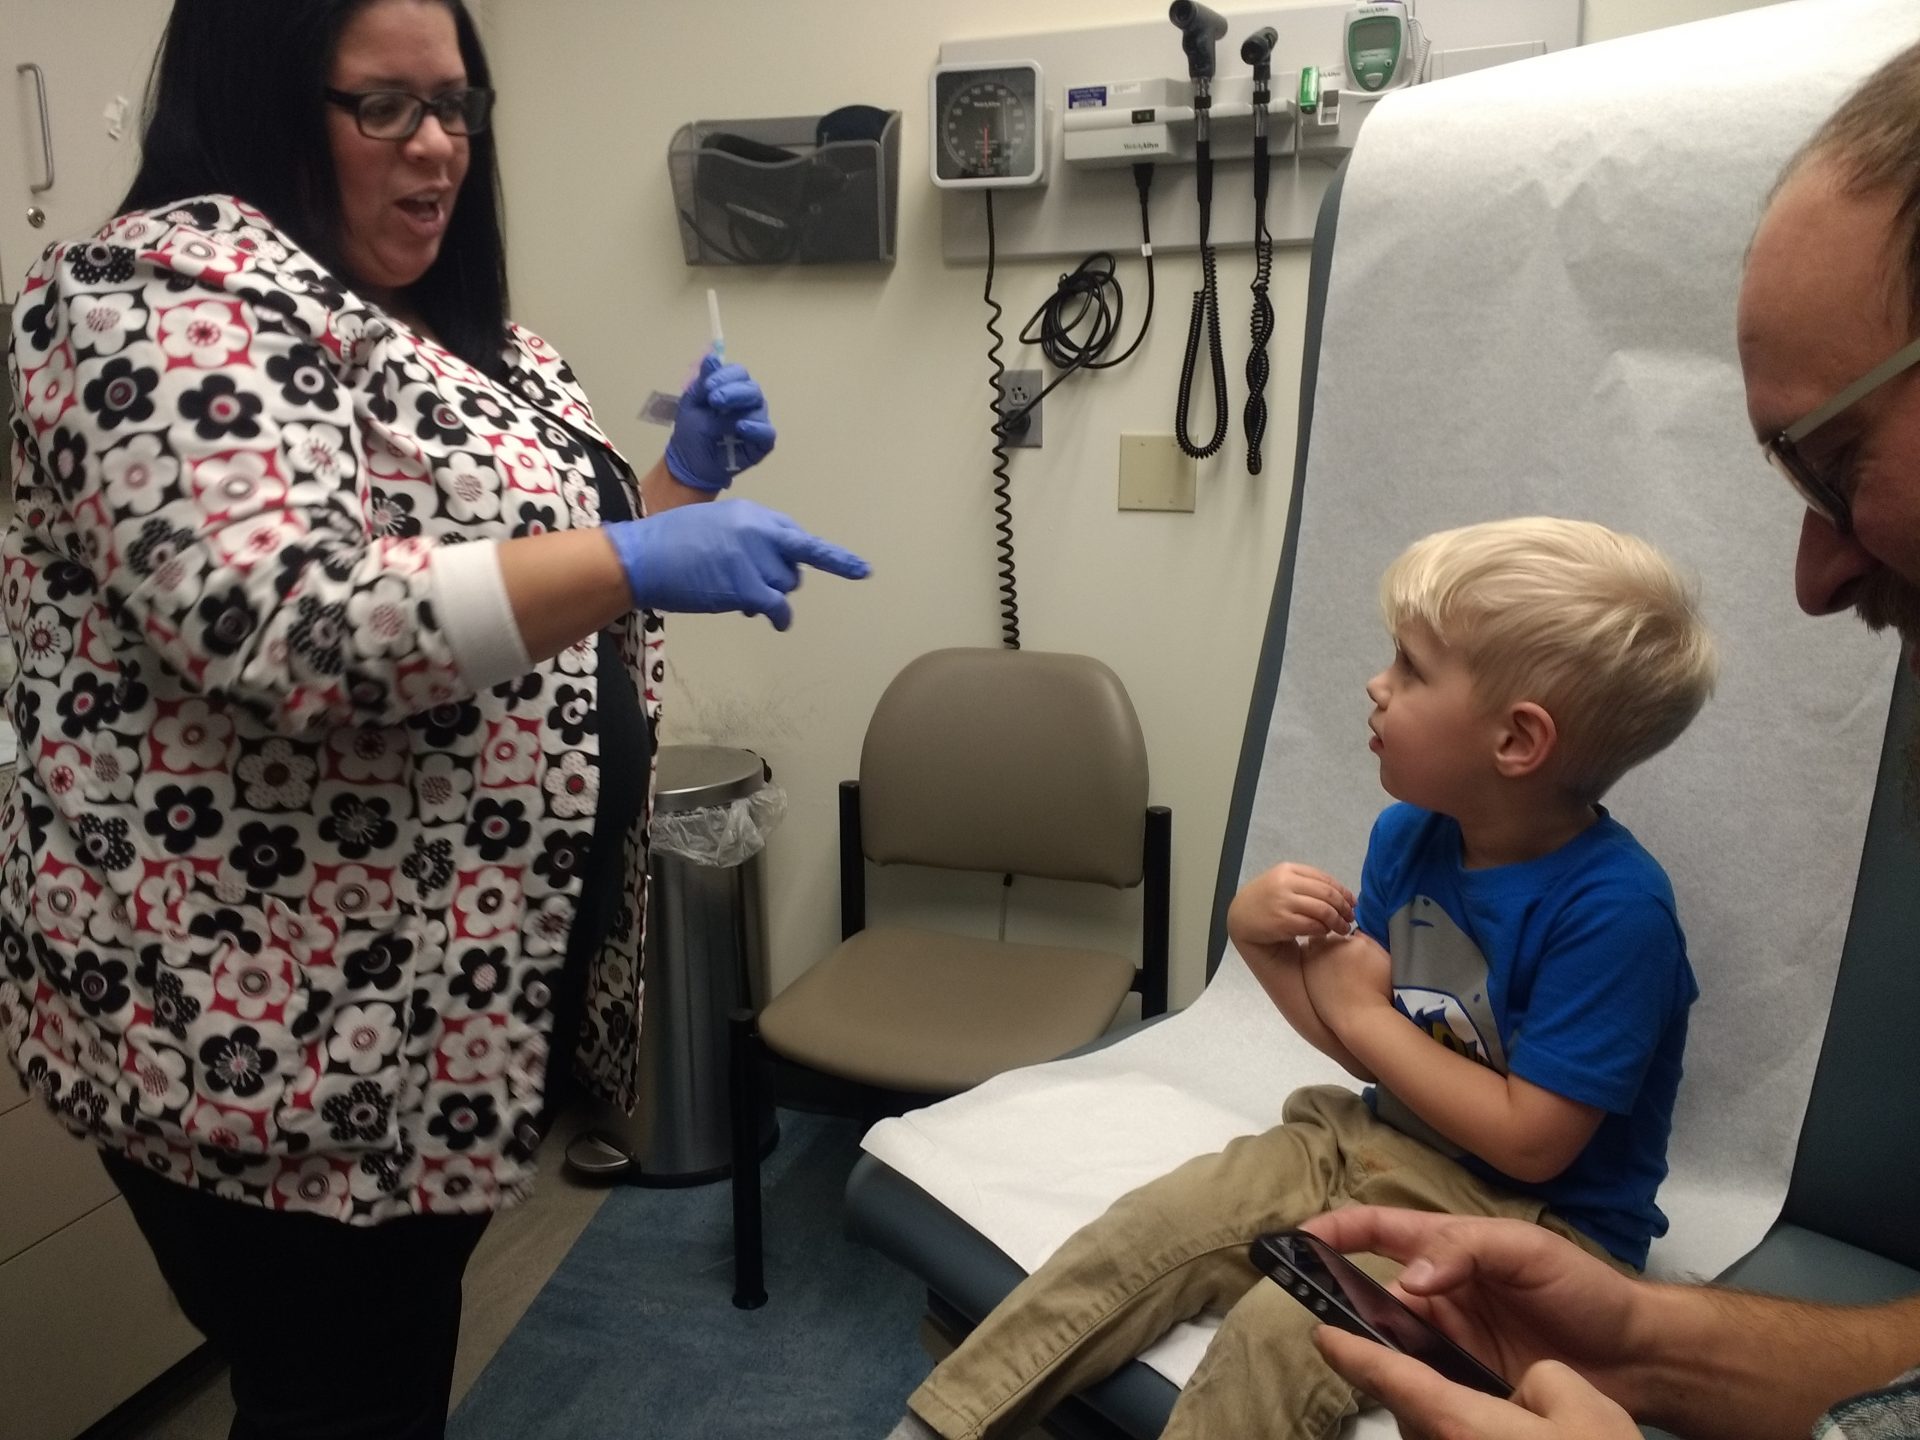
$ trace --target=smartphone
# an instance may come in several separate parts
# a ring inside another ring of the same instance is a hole
[[[1249,1249],[1254,1264],[1322,1321],[1420,1360],[1449,1380],[1503,1399],[1511,1397],[1512,1385],[1464,1351],[1336,1250],[1306,1232],[1290,1231],[1260,1235]]]

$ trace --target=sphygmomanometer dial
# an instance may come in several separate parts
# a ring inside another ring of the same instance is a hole
[[[933,177],[938,184],[964,188],[1034,184],[1039,180],[1043,163],[1044,118],[1038,66],[1025,63],[1000,66],[942,66],[933,77]]]

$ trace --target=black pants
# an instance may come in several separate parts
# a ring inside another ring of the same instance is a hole
[[[316,1216],[272,1211],[207,1195],[148,1173],[122,1156],[102,1155],[185,1315],[229,1362],[236,1413],[229,1440],[437,1440],[443,1436],[459,1329],[462,1275],[490,1215],[409,1217],[373,1227],[350,1226]]]

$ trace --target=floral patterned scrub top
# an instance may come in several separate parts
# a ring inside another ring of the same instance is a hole
[[[72,1129],[174,1180],[254,1204],[369,1224],[412,1213],[482,1211],[514,1202],[529,1190],[553,999],[594,827],[601,776],[596,636],[530,669],[477,662],[460,599],[490,541],[598,523],[592,446],[608,447],[635,514],[640,498],[564,362],[535,335],[513,328],[501,385],[355,295],[245,203],[217,195],[116,219],[92,239],[49,249],[22,286],[8,358],[15,389],[16,516],[0,550],[5,618],[22,660],[5,703],[21,741],[18,778],[0,805],[0,1038],[21,1075]],[[626,835],[625,884],[591,968],[576,1066],[599,1095],[630,1108],[636,1096],[647,803]],[[614,627],[612,646],[657,724],[660,617],[638,612]]]

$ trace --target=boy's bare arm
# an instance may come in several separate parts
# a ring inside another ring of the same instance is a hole
[[[1329,943],[1329,937],[1343,933],[1352,920],[1353,896],[1329,876],[1309,867],[1281,864],[1248,882],[1235,897],[1228,914],[1228,934],[1248,966],[1287,1021],[1303,1038],[1362,1080],[1372,1079],[1315,1012],[1306,992],[1301,972],[1301,946]]]
[[[1303,959],[1302,978],[1315,1013],[1362,1066],[1436,1132],[1517,1180],[1540,1183],[1561,1173],[1590,1141],[1605,1114],[1601,1109],[1572,1101],[1518,1077],[1501,1074],[1453,1050],[1421,1031],[1381,997],[1376,982],[1336,953],[1309,952]]]
[[[1290,1025],[1315,1048],[1328,1055],[1356,1078],[1370,1083],[1376,1078],[1362,1065],[1317,1014],[1307,994],[1302,974],[1302,948],[1349,943],[1341,940],[1305,941],[1286,940],[1268,947],[1237,940],[1235,944],[1249,968]]]

